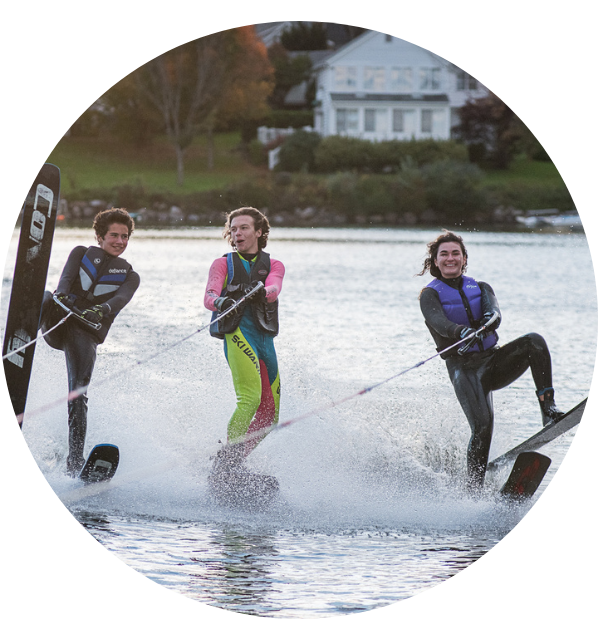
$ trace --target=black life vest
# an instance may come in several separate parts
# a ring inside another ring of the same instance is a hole
[[[92,246],[88,249],[82,259],[79,270],[79,274],[69,291],[77,296],[75,306],[82,310],[101,304],[110,300],[124,282],[132,267],[127,261],[119,257],[112,257],[99,247]],[[91,333],[97,337],[99,341],[103,342],[116,315],[111,313],[105,315],[101,322],[102,326],[99,330],[89,329]]]
[[[263,296],[256,296],[245,303],[239,313],[230,313],[217,323],[211,324],[210,329],[211,335],[220,339],[224,339],[225,334],[234,332],[239,325],[244,313],[251,313],[255,324],[259,330],[266,334],[274,337],[279,333],[278,310],[278,300],[267,302]],[[227,282],[220,295],[239,300],[245,293],[245,286],[255,281],[260,281],[264,283],[271,269],[270,255],[260,250],[248,274],[237,252],[226,253],[228,271]],[[212,315],[212,321],[218,316],[219,312],[215,311]]]

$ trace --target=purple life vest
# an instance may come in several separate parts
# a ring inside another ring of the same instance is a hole
[[[441,280],[437,278],[430,282],[427,286],[437,291],[446,317],[453,322],[476,329],[480,327],[482,319],[481,290],[477,282],[472,277],[462,276],[462,282],[461,291],[450,286]],[[494,330],[483,339],[483,350],[487,350],[497,344],[498,336]],[[471,322],[461,292],[464,294],[474,322]],[[480,351],[479,341],[467,352]]]

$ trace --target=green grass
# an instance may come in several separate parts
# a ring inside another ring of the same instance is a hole
[[[246,162],[239,151],[240,135],[235,133],[215,135],[214,154],[214,169],[208,169],[208,147],[205,137],[199,136],[185,153],[185,178],[183,186],[177,186],[175,153],[173,148],[166,139],[159,139],[144,148],[106,137],[90,138],[62,138],[47,160],[61,168],[62,180],[61,193],[68,199],[69,195],[85,189],[106,188],[127,183],[140,183],[148,193],[166,191],[176,194],[183,194],[219,188],[245,177],[259,175],[262,171]]]
[[[158,139],[146,147],[139,147],[106,137],[90,138],[63,138],[47,160],[60,167],[62,175],[61,192],[66,199],[83,190],[105,189],[124,184],[140,184],[146,193],[168,192],[176,195],[207,191],[260,176],[267,172],[248,163],[239,151],[240,137],[238,133],[225,133],[215,135],[214,148],[214,169],[208,169],[208,148],[205,136],[199,136],[187,150],[185,157],[185,178],[183,186],[179,187],[176,182],[176,162],[173,148],[165,138]],[[555,166],[549,162],[532,161],[521,155],[514,161],[508,170],[486,170],[482,184],[493,189],[530,187],[538,189],[560,186],[563,182]]]
[[[518,156],[511,164],[507,170],[485,170],[484,184],[491,186],[504,186],[508,185],[515,186],[523,185],[541,187],[541,186],[552,187],[563,184],[562,179],[554,164],[550,162],[546,162],[531,160],[524,156]]]

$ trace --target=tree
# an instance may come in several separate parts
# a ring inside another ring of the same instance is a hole
[[[182,45],[157,57],[131,74],[135,90],[161,117],[166,134],[175,151],[177,166],[177,181],[180,186],[184,180],[184,153],[204,125],[208,124],[209,129],[224,100],[237,92],[236,86],[255,89],[270,71],[265,46],[257,39],[253,26],[248,26],[216,33]]]
[[[129,75],[113,86],[107,93],[102,96],[98,102],[102,112],[106,113],[105,118],[110,122],[109,131],[120,139],[132,142],[141,147],[149,144],[153,138],[162,131],[162,120],[158,112],[143,97],[137,89],[134,76]]]
[[[455,135],[469,146],[472,160],[488,164],[494,168],[507,169],[517,151],[523,148],[523,143],[533,137],[530,131],[514,112],[501,100],[490,92],[488,96],[469,101],[459,110],[460,122],[454,129]]]
[[[299,22],[294,24],[289,28],[284,30],[280,39],[281,43],[287,51],[301,51],[324,50],[328,48],[326,29],[325,23],[315,22]]]
[[[289,56],[288,51],[279,43],[274,43],[268,50],[268,56],[270,61],[274,68],[274,75],[275,85],[270,97],[270,104],[275,109],[284,109],[284,99],[292,87],[311,79],[312,64],[309,56],[303,55]]]

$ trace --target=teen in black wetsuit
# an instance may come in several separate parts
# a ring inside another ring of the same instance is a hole
[[[67,460],[67,473],[76,477],[84,463],[83,453],[87,426],[87,392],[96,359],[97,345],[103,343],[111,325],[117,315],[132,298],[140,283],[140,279],[129,263],[119,256],[125,251],[134,227],[132,217],[123,209],[111,209],[100,213],[95,217],[93,225],[99,247],[76,246],[71,253],[64,268],[55,294],[67,307],[81,310],[84,318],[101,326],[97,331],[72,316],[62,325],[44,337],[51,347],[64,351],[66,359],[69,393],[82,388],[82,393],[68,400],[69,453]],[[41,325],[44,332],[56,324],[66,313],[54,302],[52,293],[45,291]]]
[[[420,293],[420,305],[427,326],[440,352],[466,337],[473,337],[476,330],[486,324],[487,328],[465,353],[460,354],[459,349],[465,342],[441,356],[446,362],[449,376],[472,432],[467,454],[468,486],[475,491],[483,486],[493,430],[493,414],[492,391],[507,387],[530,367],[540,405],[544,425],[563,415],[555,406],[550,354],[546,342],[539,334],[529,333],[499,348],[496,331],[502,319],[494,292],[490,286],[463,275],[467,265],[467,253],[461,236],[446,231],[428,245],[428,256],[425,260],[420,276],[429,271],[435,278]]]

